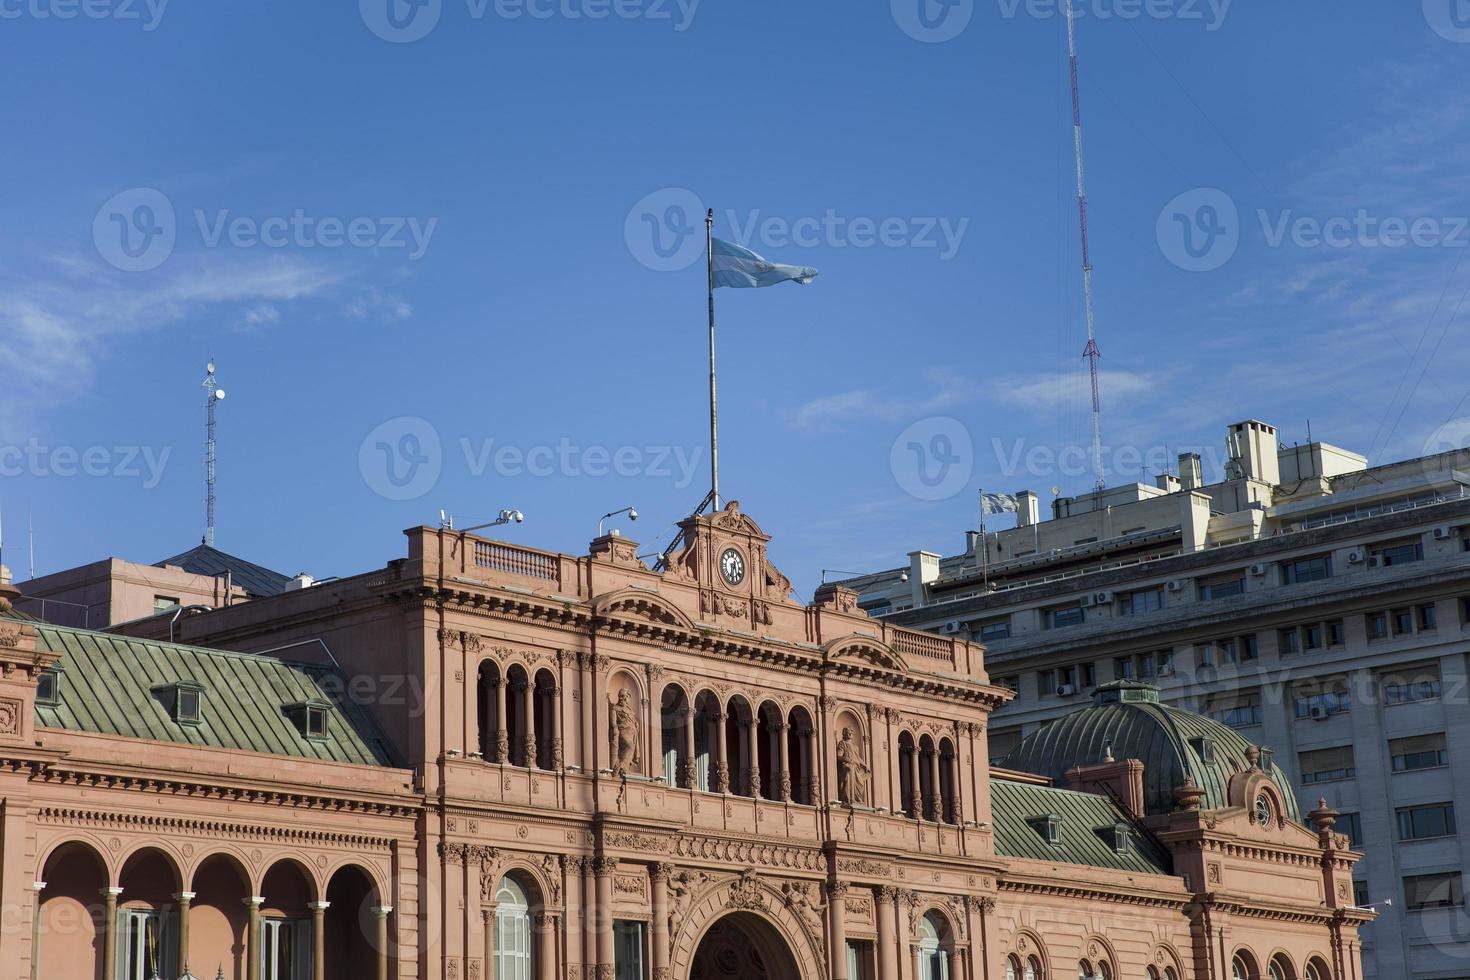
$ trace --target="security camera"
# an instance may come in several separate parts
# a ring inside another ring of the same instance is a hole
[[[629,516],[630,520],[635,521],[639,518],[636,509],[630,507],[629,512]]]

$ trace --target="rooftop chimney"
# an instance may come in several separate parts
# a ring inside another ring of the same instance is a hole
[[[1027,527],[1039,523],[1039,497],[1034,491],[1026,490],[1017,493],[1017,527]]]
[[[1182,490],[1192,490],[1197,489],[1203,485],[1202,466],[1201,456],[1197,453],[1183,453],[1178,456],[1179,470],[1179,478]]]
[[[1228,439],[1232,461],[1236,463],[1238,476],[1275,486],[1280,483],[1278,435],[1275,427],[1256,419],[1230,425]]]
[[[1181,483],[1180,478],[1170,473],[1160,473],[1156,479],[1156,484],[1158,488],[1170,493],[1178,491],[1181,487]]]
[[[909,583],[915,608],[924,605],[927,601],[926,586],[936,581],[939,577],[941,556],[939,554],[922,551],[910,552],[910,566]]]

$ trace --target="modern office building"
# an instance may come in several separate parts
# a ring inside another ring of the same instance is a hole
[[[1204,485],[1199,455],[1180,456],[1180,474],[1053,502],[1050,519],[1041,521],[1037,493],[1020,492],[1016,528],[970,536],[957,556],[914,551],[907,566],[841,583],[860,592],[860,606],[887,622],[983,642],[991,675],[1017,695],[992,718],[991,760],[1003,765],[1027,734],[1085,702],[1099,686],[1121,679],[1157,684],[1166,703],[1200,711],[1269,749],[1306,801],[1322,799],[1345,814],[1339,824],[1367,855],[1354,872],[1358,904],[1393,902],[1365,933],[1365,969],[1382,979],[1470,977],[1470,922],[1464,911],[1464,869],[1470,865],[1470,833],[1458,834],[1455,813],[1470,807],[1470,714],[1466,659],[1470,641],[1470,453],[1459,451],[1369,468],[1363,456],[1321,442],[1282,448],[1272,425],[1252,420],[1229,426],[1223,479]]]

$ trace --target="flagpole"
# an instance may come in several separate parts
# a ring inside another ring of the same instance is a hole
[[[979,491],[980,513],[980,524],[982,559],[982,589],[988,593],[988,543],[985,526],[985,515],[986,509],[983,488]]]
[[[706,221],[709,346],[710,439],[711,447],[711,490],[710,494],[712,513],[719,510],[719,481],[716,384],[714,296],[712,234],[713,208],[707,210]]]

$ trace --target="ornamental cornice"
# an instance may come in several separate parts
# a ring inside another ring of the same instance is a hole
[[[395,838],[372,835],[310,830],[298,827],[267,827],[250,824],[207,819],[150,815],[122,814],[110,811],[63,807],[45,806],[36,809],[35,818],[40,823],[71,828],[84,827],[99,829],[144,831],[154,835],[188,835],[237,840],[243,838],[259,841],[282,842],[295,844],[328,845],[358,849],[368,848],[388,850],[397,842]]]
[[[1043,895],[1155,908],[1183,909],[1190,903],[1191,897],[1182,895],[1177,898],[1115,891],[1082,883],[1067,883],[1060,880],[1051,881],[1003,879],[997,881],[998,891],[1034,895]]]

